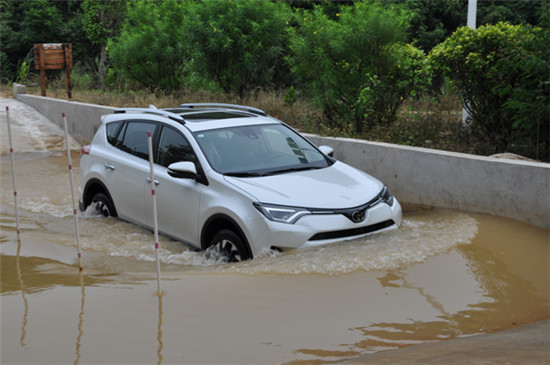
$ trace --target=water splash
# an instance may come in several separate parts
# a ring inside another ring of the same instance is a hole
[[[460,244],[470,243],[477,233],[478,220],[464,213],[442,211],[438,213],[406,218],[400,229],[373,235],[363,239],[344,242],[302,250],[293,251],[275,258],[271,257],[261,258],[220,270],[247,274],[270,273],[292,275],[312,274],[329,275],[339,275],[358,271],[389,270],[421,262],[432,256],[443,253]]]
[[[458,245],[470,243],[477,233],[478,221],[466,213],[440,210],[406,218],[400,229],[373,235],[366,238],[282,253],[266,250],[253,260],[234,264],[224,264],[222,258],[207,252],[196,251],[180,243],[161,236],[159,254],[161,262],[171,266],[169,270],[206,271],[210,273],[270,274],[301,275],[305,274],[338,275],[359,271],[388,270],[422,262],[428,258],[445,252]],[[154,262],[155,252],[151,232],[113,218],[104,218],[86,211],[83,215],[82,241],[84,249],[105,253],[113,257],[127,257],[146,262]]]

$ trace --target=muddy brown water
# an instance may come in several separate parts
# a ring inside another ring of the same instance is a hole
[[[92,212],[81,213],[79,218],[84,270],[79,273],[66,154],[53,147],[29,148],[15,155],[21,229],[19,241],[15,229],[14,204],[9,155],[1,155],[0,247],[1,271],[0,303],[1,307],[1,363],[53,363],[57,364],[122,363],[166,364],[181,363],[297,364],[335,362],[422,343],[492,332],[550,318],[549,276],[550,235],[547,230],[500,217],[440,209],[407,209],[400,229],[357,240],[283,254],[268,253],[251,261],[237,264],[221,264],[199,252],[193,252],[177,242],[161,237],[161,296],[156,295],[155,251],[152,233],[116,219],[99,217]],[[78,149],[73,154],[74,172],[78,182]],[[48,132],[53,142],[56,132]],[[24,144],[35,145],[20,137]]]

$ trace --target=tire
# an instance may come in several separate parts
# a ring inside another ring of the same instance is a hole
[[[209,247],[207,251],[217,256],[220,255],[223,259],[224,262],[238,262],[248,260],[252,258],[250,253],[242,239],[234,231],[227,229],[223,229],[216,233],[210,242]]]
[[[96,193],[92,198],[91,203],[96,205],[97,212],[105,217],[110,217],[108,216],[116,217],[117,215],[114,205],[111,200],[106,194],[102,193]]]

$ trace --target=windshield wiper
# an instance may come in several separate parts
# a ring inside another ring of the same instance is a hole
[[[263,176],[263,174],[255,172],[229,172],[224,174],[225,176],[236,177],[259,177]]]
[[[265,175],[272,175],[288,173],[293,172],[303,171],[310,170],[314,170],[324,168],[324,165],[323,167],[317,166],[300,166],[298,167],[293,167],[270,171],[264,174]]]

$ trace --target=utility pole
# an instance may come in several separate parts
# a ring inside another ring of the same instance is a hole
[[[467,25],[469,28],[476,29],[477,5],[477,0],[468,0],[468,8],[467,21]],[[462,124],[464,128],[470,124],[469,118],[470,120],[470,115],[466,108],[463,107],[462,120]]]

